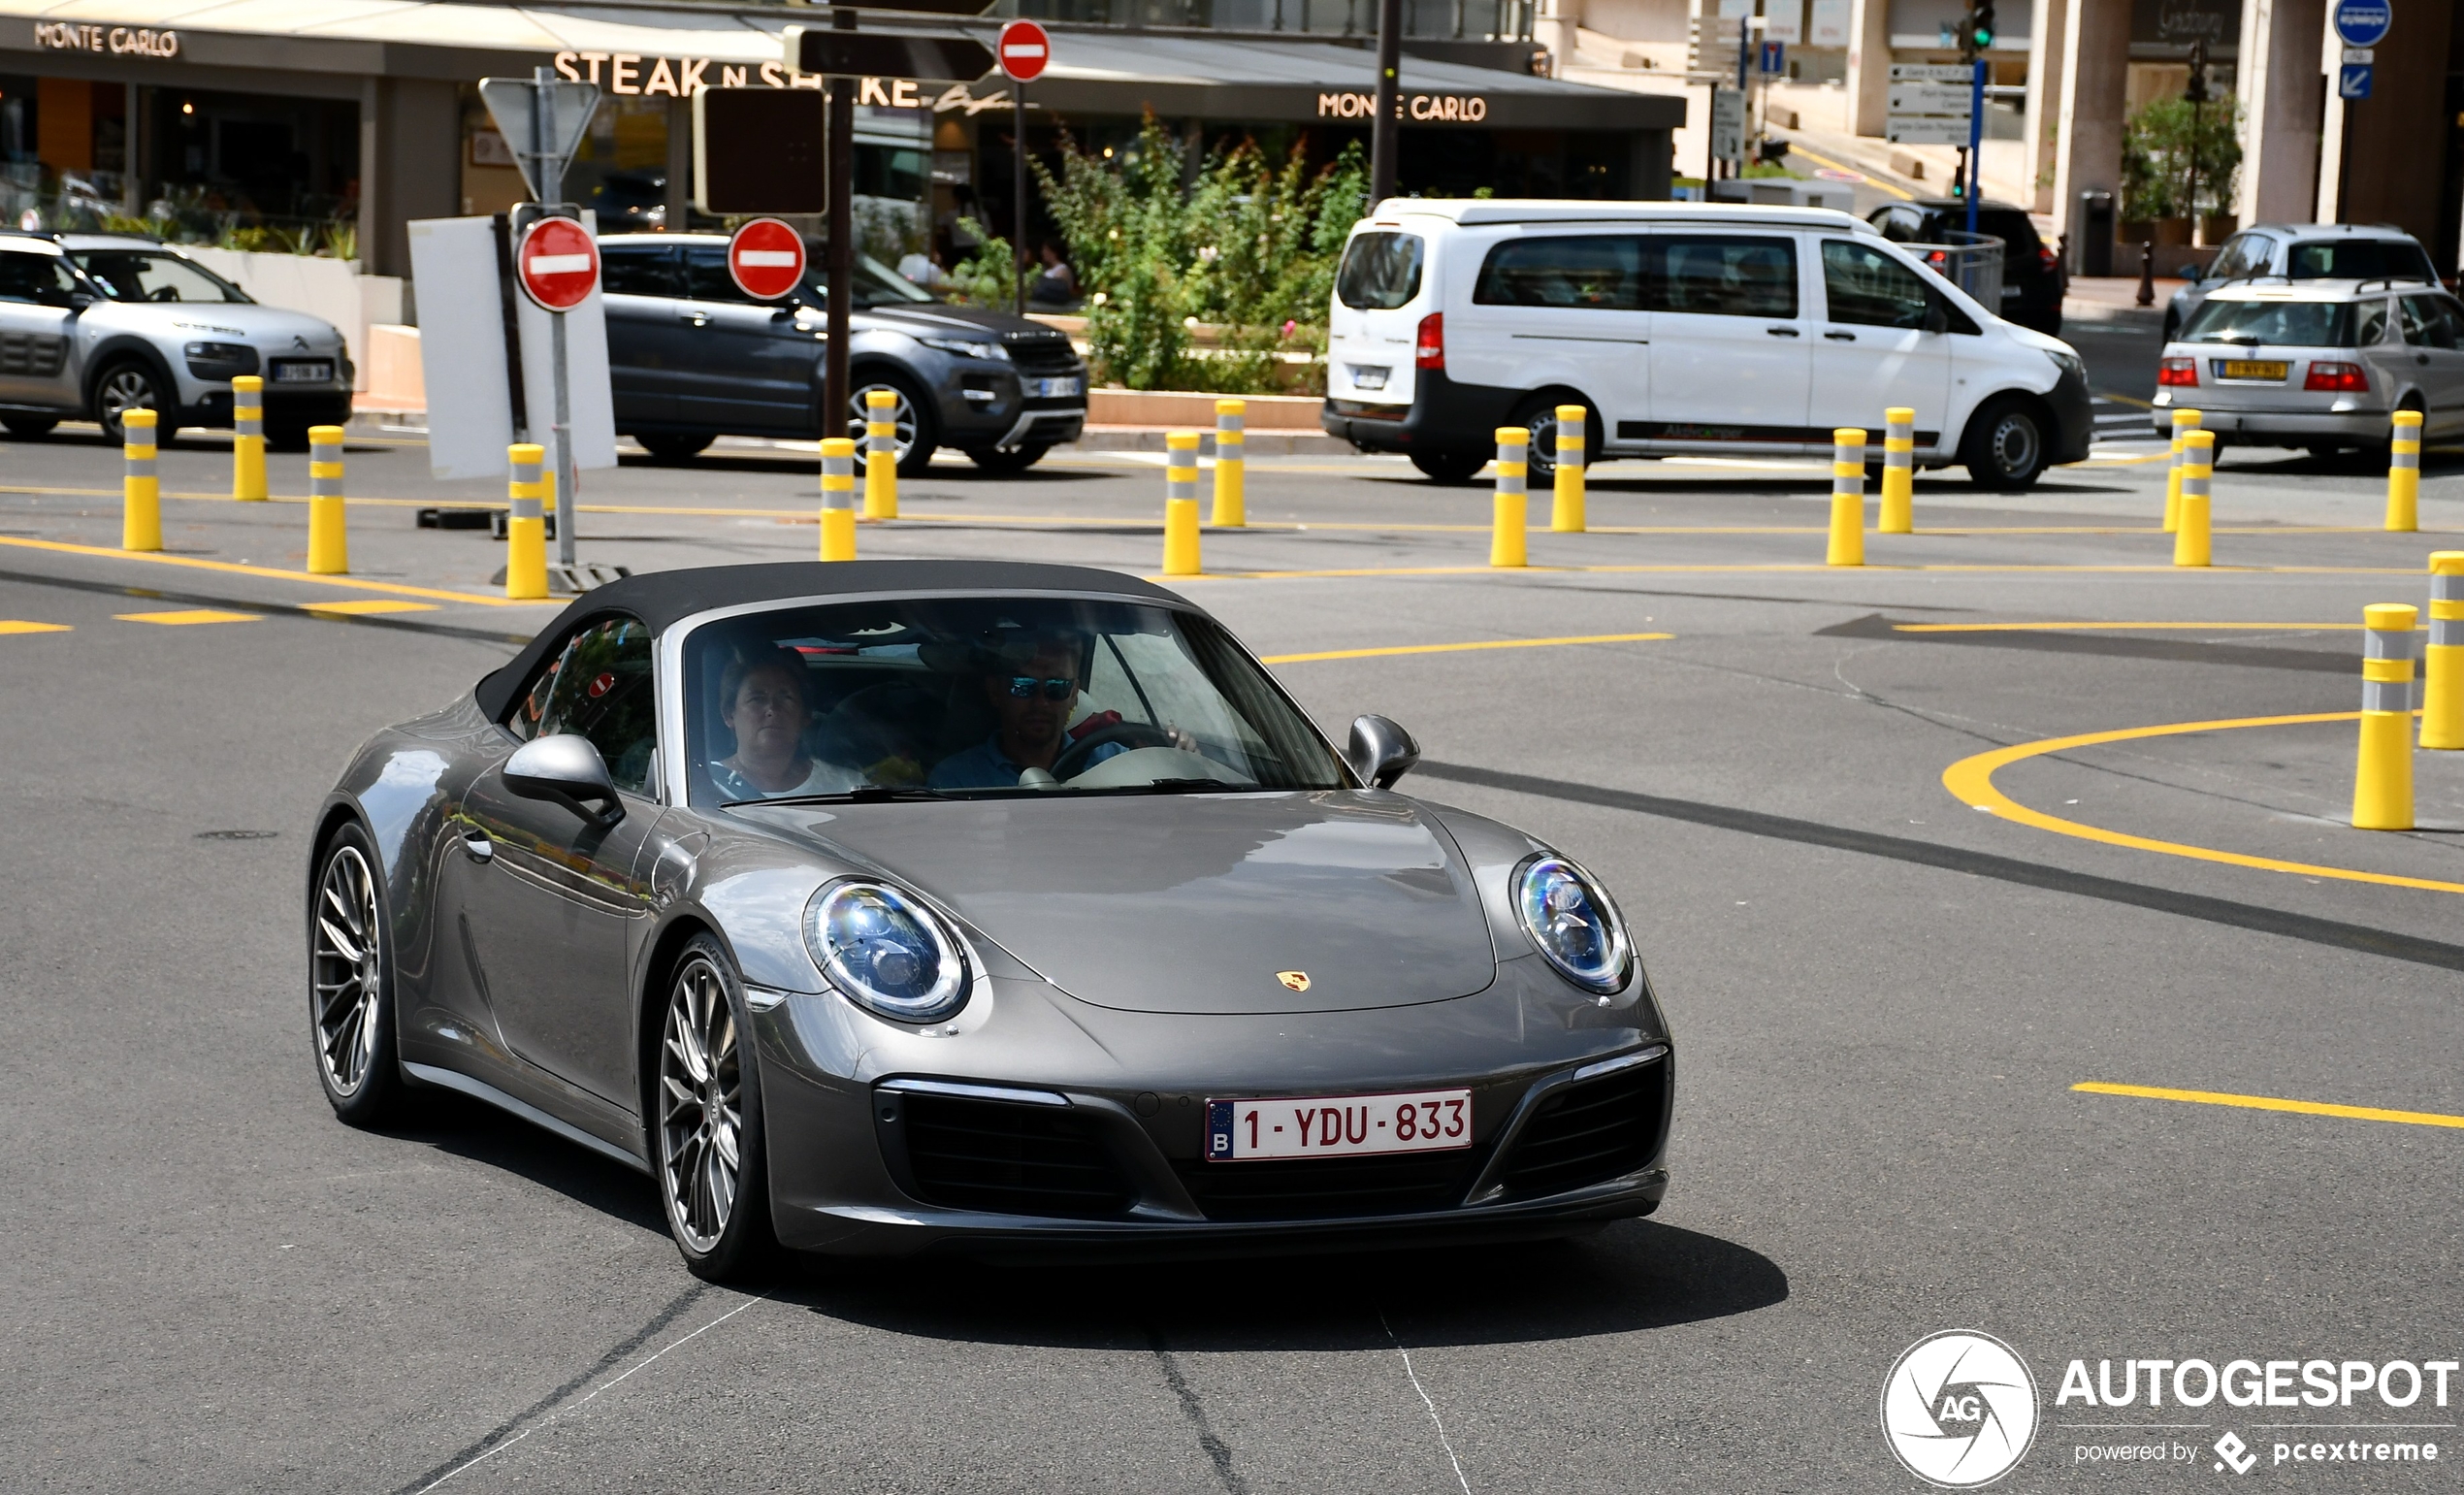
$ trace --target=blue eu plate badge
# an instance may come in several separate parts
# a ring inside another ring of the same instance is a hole
[[[1231,1100],[1210,1100],[1207,1104],[1207,1155],[1212,1160],[1228,1160],[1233,1156],[1234,1104]]]

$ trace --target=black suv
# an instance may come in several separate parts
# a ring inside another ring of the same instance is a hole
[[[2055,336],[2059,334],[2066,278],[2057,253],[2040,240],[2029,214],[2015,206],[1988,201],[1978,206],[1978,233],[1999,238],[2006,244],[1999,315],[2010,321]],[[1892,242],[1911,244],[1943,244],[1946,232],[1965,230],[1967,206],[1960,199],[1928,199],[1889,205],[1870,213],[1869,220]]]
[[[832,434],[822,408],[827,293],[818,247],[806,284],[784,302],[756,303],[737,288],[728,269],[724,235],[644,234],[603,237],[604,308],[616,428],[665,461],[689,459],[722,434],[810,439]],[[894,392],[900,473],[920,474],[940,445],[956,446],[988,471],[1022,471],[1054,444],[1078,439],[1086,414],[1086,371],[1063,333],[1010,313],[947,305],[871,258],[859,255],[851,320],[851,405],[845,432],[862,438],[868,390]]]

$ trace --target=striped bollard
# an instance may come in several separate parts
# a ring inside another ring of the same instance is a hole
[[[1490,565],[1494,568],[1521,568],[1527,566],[1527,457],[1530,433],[1526,427],[1496,427],[1495,489]]]
[[[886,520],[898,518],[894,410],[899,397],[894,390],[875,389],[866,391],[865,484],[864,516],[870,520]]]
[[[544,504],[546,484],[543,478],[544,448],[536,443],[514,443],[507,448],[510,471],[505,595],[509,600],[540,600],[549,596],[546,564]]]
[[[1246,528],[1245,466],[1246,431],[1246,400],[1226,399],[1216,401],[1216,449],[1212,525],[1220,528]]]
[[[2464,551],[2440,551],[2430,555],[2431,585],[2430,613],[2423,677],[2422,717],[2419,744],[2423,749],[2464,750]]]
[[[310,509],[307,570],[319,574],[340,574],[348,571],[344,488],[343,427],[324,425],[310,428]]]
[[[2381,603],[2365,607],[2364,683],[2352,817],[2355,829],[2402,830],[2414,829],[2411,717],[2416,609],[2407,604]]]
[[[2421,436],[2423,417],[2419,411],[2401,409],[2393,413],[2389,448],[2386,503],[2383,529],[2388,532],[2411,533],[2418,530],[2418,498]]]
[[[233,498],[239,501],[264,501],[268,499],[263,420],[263,377],[255,375],[240,375],[233,379],[234,417]]]
[[[1167,575],[1195,575],[1201,572],[1201,559],[1197,467],[1200,433],[1195,431],[1174,431],[1167,434],[1166,504],[1162,569]]]
[[[1915,410],[1911,407],[1892,407],[1887,409],[1878,524],[1878,533],[1899,535],[1913,534],[1912,482]]]
[[[1584,533],[1587,527],[1585,482],[1586,430],[1586,406],[1569,404],[1556,406],[1555,460],[1551,530],[1557,533]]]
[[[1832,500],[1826,564],[1832,567],[1862,567],[1864,563],[1863,538],[1864,521],[1863,492],[1866,432],[1857,428],[1835,428]]]
[[[828,438],[821,442],[821,499],[819,559],[825,562],[856,560],[855,441],[847,438]]]
[[[2214,433],[2201,429],[2190,429],[2184,434],[2184,460],[2178,470],[2180,486],[2173,563],[2176,568],[2205,568],[2212,564],[2211,522],[2211,487],[2213,471]]]
[[[2201,411],[2191,408],[2178,408],[2172,411],[2172,437],[2166,499],[2162,526],[2163,533],[2176,533],[2178,529],[2182,471],[2186,459],[2188,434],[2200,426],[2204,416]]]
[[[121,414],[124,437],[123,550],[152,552],[162,550],[157,462],[157,412],[149,408],[130,408]]]

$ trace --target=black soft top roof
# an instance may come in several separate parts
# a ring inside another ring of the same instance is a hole
[[[512,662],[482,678],[473,690],[476,701],[489,717],[501,716],[516,690],[584,620],[609,613],[631,614],[658,634],[683,619],[718,607],[816,597],[908,592],[1048,592],[1108,596],[1170,602],[1183,601],[1177,595],[1135,576],[1095,568],[993,561],[891,560],[883,561],[779,563],[671,569],[625,577],[582,595],[541,630]]]

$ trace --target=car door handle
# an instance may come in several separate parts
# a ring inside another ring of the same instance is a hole
[[[696,327],[706,326],[711,319],[707,313],[696,311],[678,312],[678,319]]]
[[[2426,354],[2416,354],[2416,363],[2424,365],[2428,364],[2430,360]]]
[[[1796,338],[1799,336],[1799,332],[1796,328],[1778,327],[1767,327],[1765,330],[1767,335],[1779,337]]]
[[[1857,341],[1856,334],[1837,331],[1828,331],[1824,335],[1827,341]]]
[[[492,861],[495,850],[493,840],[482,831],[472,830],[464,832],[462,839],[462,848],[471,860],[484,864]]]

